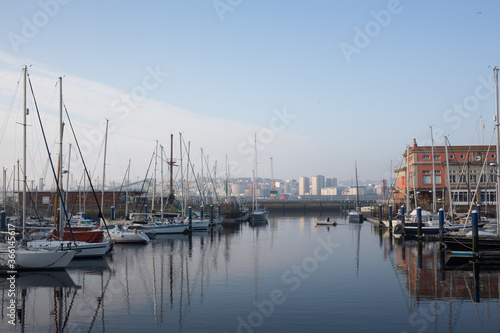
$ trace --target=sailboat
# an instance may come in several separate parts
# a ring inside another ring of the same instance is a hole
[[[251,218],[253,222],[263,222],[267,221],[268,216],[269,212],[267,209],[268,208],[260,207],[258,205],[256,194],[256,189],[257,167],[257,151],[256,134],[255,137],[255,171],[253,179],[253,186],[252,190],[253,194],[252,198],[253,200],[253,210],[251,214]]]
[[[353,211],[349,212],[348,217],[348,221],[352,223],[362,223],[364,219],[364,218],[359,209],[359,191],[358,186],[357,167],[357,163],[355,160],[355,174],[356,190],[356,194],[355,211]]]
[[[26,246],[26,197],[27,179],[26,142],[26,118],[27,114],[26,97],[27,65],[23,69],[23,164],[23,198],[22,221],[23,227],[21,244],[16,244],[14,236],[9,236],[6,242],[0,245],[0,266],[9,270],[38,269],[61,269],[65,268],[78,252],[74,250],[63,250],[59,247],[54,250],[44,249],[35,249]]]
[[[496,206],[497,216],[497,233],[495,234],[487,232],[478,232],[477,245],[478,254],[473,252],[474,238],[471,231],[465,235],[455,235],[451,234],[443,236],[443,241],[448,249],[452,252],[453,255],[468,256],[477,255],[480,257],[490,256],[496,259],[500,256],[500,227],[500,200],[499,196],[500,192],[500,181],[497,180]],[[497,137],[496,152],[496,158],[497,160],[496,167],[497,176],[500,172],[500,122],[499,118],[500,114],[499,109],[499,97],[498,74],[498,67],[494,67],[495,86],[495,91],[496,133]]]

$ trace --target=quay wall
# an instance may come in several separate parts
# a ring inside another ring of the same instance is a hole
[[[342,210],[354,209],[354,202],[344,201],[335,201],[331,200],[319,201],[311,201],[299,200],[295,201],[291,200],[275,200],[273,201],[270,200],[266,201],[260,201],[260,204],[268,209],[271,214],[318,214],[339,212]],[[360,206],[373,205],[373,201],[360,201]]]

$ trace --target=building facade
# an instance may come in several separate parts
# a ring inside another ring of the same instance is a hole
[[[309,188],[310,186],[308,177],[300,177],[299,180],[299,195],[305,195],[309,193]]]
[[[325,185],[325,177],[321,175],[317,175],[312,177],[311,188],[311,195],[321,195],[321,190]]]
[[[449,210],[451,203],[456,211],[466,210],[472,205],[493,206],[496,202],[496,147],[478,145],[474,146],[425,146],[419,147],[414,139],[414,144],[404,152],[404,166],[395,170],[395,176],[394,199],[395,203],[405,204],[407,190],[409,194],[409,200],[411,207],[419,206],[430,209],[434,207]],[[435,199],[433,188],[433,175],[434,177]]]

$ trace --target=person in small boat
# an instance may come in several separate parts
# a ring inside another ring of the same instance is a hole
[[[328,216],[326,221],[329,222],[330,222],[330,218]]]

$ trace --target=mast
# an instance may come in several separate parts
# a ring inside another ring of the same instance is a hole
[[[355,172],[356,190],[356,197],[355,208],[356,212],[360,211],[358,209],[359,193],[358,186],[357,167],[357,162],[355,159]]]
[[[128,219],[128,203],[129,195],[130,177],[130,166],[131,160],[129,159],[128,169],[127,178],[126,194],[125,211],[125,218]]]
[[[435,176],[435,169],[434,154],[433,137],[432,126],[430,126],[431,134],[431,144],[432,164],[432,189],[433,193],[432,212],[435,213],[436,213],[436,195]]]
[[[26,138],[26,118],[27,114],[26,99],[26,85],[27,69],[26,65],[23,69],[23,201],[22,212],[23,232],[22,239],[25,240],[26,238],[26,188],[27,184],[26,167],[27,163],[26,162],[26,145],[27,147]]]
[[[406,163],[406,209],[410,214],[410,208],[409,189],[409,147],[407,144]]]
[[[188,156],[187,170],[186,181],[186,199],[185,197],[186,206],[189,199],[189,174],[190,156],[190,140],[188,143],[187,157]]]
[[[499,229],[500,221],[500,200],[499,196],[500,192],[500,151],[500,136],[499,101],[498,75],[498,67],[494,67],[495,85],[495,98],[496,120],[497,141],[496,148],[496,153],[497,175],[496,179],[497,187],[496,203],[497,221],[497,233],[500,233],[500,227]]]
[[[161,206],[161,222],[163,222],[163,204],[164,190],[163,185],[164,181],[163,174],[163,147],[164,146],[160,145],[160,152],[161,156],[160,160],[161,164],[160,169],[161,167],[161,196],[160,200]]]
[[[185,199],[184,185],[184,181],[183,160],[182,155],[183,157],[182,148],[182,133],[179,132],[179,138],[180,148],[179,152],[180,160],[181,183],[182,209],[181,214],[182,218],[184,217]]]
[[[453,201],[451,189],[450,171],[449,164],[449,158],[447,146],[447,136],[444,136],[444,142],[446,158],[446,173],[448,188],[450,204],[450,211],[449,213],[453,222]]]
[[[169,203],[173,203],[174,188],[173,187],[173,168],[174,164],[173,155],[173,134],[171,134],[171,144],[170,159],[169,163],[170,169],[170,186]]]
[[[157,168],[158,144],[158,140],[156,140],[155,151],[155,155],[154,153],[155,159],[155,163],[153,175],[153,180],[154,178],[153,185],[153,190],[151,207],[151,211],[153,214],[154,210],[154,208],[156,189],[156,172]]]
[[[255,162],[254,168],[255,172],[254,177],[254,186],[253,190],[254,206],[254,210],[256,210],[258,205],[257,202],[256,198],[256,193],[257,175],[257,145],[256,134],[255,132],[254,139],[255,143],[254,144],[255,153],[254,164]]]
[[[62,240],[64,233],[64,224],[63,219],[64,221],[63,208],[63,200],[62,195],[63,191],[62,184],[63,162],[62,163],[63,140],[63,106],[62,83],[62,77],[59,77],[60,97],[60,112],[59,117],[60,123],[59,121],[60,126],[59,131],[59,164],[58,169],[59,167],[58,182],[58,190],[57,192],[59,196],[59,226],[60,236]]]
[[[68,211],[69,206],[68,201],[69,183],[70,179],[69,175],[70,169],[70,165],[71,147],[71,143],[69,143],[68,161],[67,178],[67,184],[65,198],[66,207],[66,211]]]
[[[200,192],[202,203],[206,202],[205,201],[205,188],[203,164],[203,158],[204,160],[203,153],[203,148],[201,148],[201,169],[201,179],[200,184],[201,182],[200,189],[201,189]]]
[[[3,168],[3,205],[5,210],[6,204],[6,200],[7,194],[6,196],[7,190],[6,182],[7,180],[7,174],[6,176],[7,169],[5,168]]]
[[[106,163],[107,145],[108,125],[109,120],[107,119],[106,118],[106,123],[104,149],[103,169],[102,182],[101,202],[101,208],[105,207],[104,206],[104,202],[105,182],[105,167]]]

